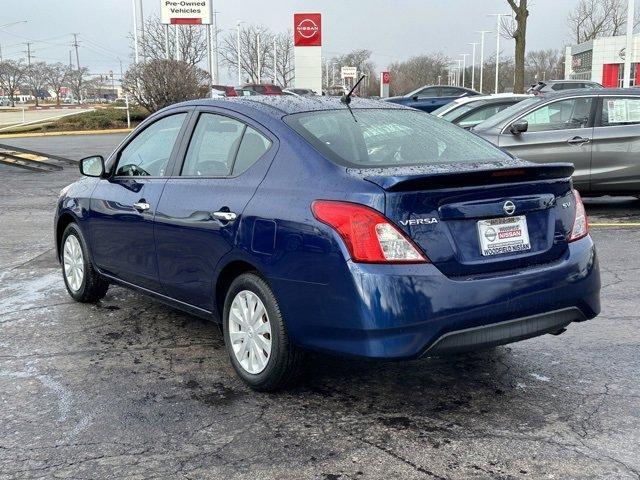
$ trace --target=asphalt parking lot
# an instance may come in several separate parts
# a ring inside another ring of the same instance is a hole
[[[638,276],[640,272],[640,200],[603,198],[586,200],[603,273],[602,314],[592,321],[573,325],[561,336],[545,336],[489,351],[447,359],[427,359],[398,363],[381,363],[311,356],[300,384],[286,393],[254,394],[236,377],[225,354],[219,328],[118,287],[111,287],[104,300],[93,306],[74,303],[67,294],[54,255],[52,233],[53,208],[59,190],[79,176],[71,166],[57,173],[36,173],[0,166],[0,415],[0,478],[150,478],[303,479],[612,478],[640,478],[640,309]],[[111,151],[122,135],[17,139],[0,141],[75,158]]]

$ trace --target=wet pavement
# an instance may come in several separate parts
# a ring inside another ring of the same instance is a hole
[[[184,314],[119,287],[111,287],[104,300],[95,305],[76,304],[67,295],[52,251],[52,208],[59,190],[78,176],[71,167],[57,173],[39,174],[6,167],[0,170],[0,357],[0,479],[68,478],[303,479],[614,478],[640,478],[640,344],[639,319],[640,227],[628,224],[640,222],[640,200],[598,198],[586,202],[594,226],[591,232],[598,246],[603,276],[603,313],[593,321],[571,325],[565,335],[541,337],[489,351],[454,358],[382,363],[310,356],[300,383],[287,393],[255,394],[237,379],[224,352],[222,337],[216,325]],[[21,139],[13,144],[38,149],[48,142],[48,151],[77,158],[93,153],[107,153],[122,136]]]

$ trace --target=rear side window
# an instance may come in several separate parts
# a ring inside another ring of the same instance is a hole
[[[271,141],[251,127],[247,126],[241,142],[233,168],[232,175],[236,176],[244,172],[268,151],[271,145]]]
[[[181,174],[183,176],[209,176],[213,177],[226,176],[231,173],[234,161],[245,127],[243,123],[225,116],[207,113],[202,113],[199,117],[197,124],[189,144]]]
[[[521,119],[528,122],[528,132],[534,132],[583,128],[588,128],[593,98],[582,97],[557,101],[545,105],[533,111]]]
[[[499,104],[486,105],[469,114],[456,123],[463,127],[471,127],[476,125],[492,117],[497,113],[513,104],[511,103],[505,103]]]
[[[354,109],[350,111],[346,109],[290,115],[284,118],[285,122],[302,136],[327,158],[338,164],[353,167],[382,167],[452,163],[469,163],[483,161],[502,161],[510,159],[508,155],[475,135],[436,117],[407,109]]]
[[[602,105],[601,126],[627,125],[640,124],[640,97],[621,98],[619,97],[604,97],[602,100]]]

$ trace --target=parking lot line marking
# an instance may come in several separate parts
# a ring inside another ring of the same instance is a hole
[[[635,222],[633,223],[589,223],[590,228],[591,227],[640,227],[640,222]]]

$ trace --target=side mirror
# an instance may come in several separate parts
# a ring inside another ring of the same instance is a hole
[[[512,124],[510,128],[510,132],[515,135],[518,135],[527,131],[528,129],[528,122],[525,120]]]
[[[411,97],[413,99],[411,100],[417,101],[419,97],[417,96],[419,95],[415,95]]]
[[[81,174],[86,176],[93,177],[98,177],[102,178],[105,173],[105,169],[104,158],[99,155],[84,158],[80,160],[79,167]]]

